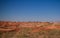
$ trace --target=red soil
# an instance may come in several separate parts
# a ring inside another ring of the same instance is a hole
[[[25,28],[29,27],[27,28],[33,28],[32,32],[37,32],[41,30],[46,30],[55,29],[59,29],[60,31],[60,24],[58,27],[57,23],[55,27],[55,23],[52,23],[52,24],[48,22],[8,22],[0,21],[0,31],[6,32],[7,31],[19,31],[20,29],[20,27],[27,27]],[[41,27],[42,25],[45,27]],[[46,26],[43,25],[48,25]],[[49,25],[50,24],[52,25]]]
[[[32,32],[38,32],[42,30],[47,30],[56,29],[60,30],[60,26],[48,26],[44,27],[37,27],[32,30]]]

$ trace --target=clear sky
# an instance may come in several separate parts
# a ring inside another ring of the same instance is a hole
[[[60,21],[60,0],[0,0],[0,9],[1,7],[0,12],[0,20],[5,21]]]

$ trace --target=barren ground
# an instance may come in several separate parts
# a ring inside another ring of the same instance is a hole
[[[47,22],[12,22],[0,21],[0,38],[60,38],[60,23],[58,22],[51,22],[53,23]]]

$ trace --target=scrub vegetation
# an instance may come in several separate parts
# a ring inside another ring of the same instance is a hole
[[[60,23],[58,22],[59,23],[55,22],[51,22],[53,23],[49,22],[10,22],[0,21],[0,38],[60,38]]]

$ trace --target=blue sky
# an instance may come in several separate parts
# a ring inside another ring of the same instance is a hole
[[[60,0],[3,0],[5,1],[0,0],[1,5],[0,3],[1,6],[0,9],[1,7],[0,12],[0,20],[3,21],[60,21]]]

